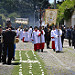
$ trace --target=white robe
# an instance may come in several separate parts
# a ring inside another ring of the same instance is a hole
[[[31,39],[33,40],[33,44],[38,44],[39,42],[39,36],[38,38],[39,31],[38,30],[36,31],[34,30],[32,34],[32,38]]]
[[[43,30],[43,35],[42,33],[40,37],[39,35],[39,43],[45,43],[45,36],[44,38],[45,33],[43,29],[42,32]],[[39,30],[38,36],[41,32]]]
[[[21,28],[20,33],[19,39],[22,40],[23,38],[23,30]]]
[[[23,35],[24,41],[29,41],[29,32],[27,32],[23,31]]]
[[[55,39],[55,47],[56,49],[54,50],[58,51],[62,51],[62,43],[61,42],[62,30],[55,29],[57,30],[54,31],[55,35],[54,33],[55,37],[54,35]],[[58,38],[58,36],[59,36],[59,37]]]
[[[20,34],[20,29],[19,27],[16,31],[18,37]]]
[[[55,35],[55,30],[52,30],[51,33],[51,37],[54,37]],[[51,41],[55,41],[55,38],[51,38]]]
[[[29,28],[28,33],[29,31],[29,40],[31,43],[31,38],[32,32],[32,28]]]

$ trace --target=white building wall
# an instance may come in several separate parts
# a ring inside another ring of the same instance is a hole
[[[67,20],[69,21],[64,20],[64,25],[68,26],[66,27],[70,26],[74,27],[75,23],[75,10],[71,18],[72,19]]]

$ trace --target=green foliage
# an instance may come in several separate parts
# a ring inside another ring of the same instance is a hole
[[[66,20],[70,19],[74,10],[75,2],[75,0],[70,1],[72,0],[67,0],[65,1],[60,5],[62,6],[59,6],[58,10],[59,8],[58,13],[57,20],[58,22],[62,20],[64,18]]]
[[[34,17],[34,12],[35,10],[39,10],[42,5],[43,9],[46,8],[48,8],[49,4],[50,5],[48,1],[49,0],[43,0],[45,1],[39,0],[0,0],[0,14],[3,14],[5,18],[11,18],[11,22],[12,20],[14,24],[14,21],[15,17],[20,17],[25,18],[26,17],[30,18],[34,18],[33,15]],[[36,15],[37,16],[38,16],[37,12]]]
[[[9,18],[13,18],[20,17],[17,13],[14,12],[8,15]]]
[[[0,14],[1,17],[2,15],[2,20],[6,20],[6,16],[5,18],[4,14]]]

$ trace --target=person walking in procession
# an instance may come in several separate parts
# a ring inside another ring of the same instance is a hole
[[[39,51],[40,47],[39,49],[39,40],[38,33],[39,35],[38,27],[36,25],[34,28],[34,32],[33,30],[31,41],[32,39],[34,46],[34,51]]]
[[[56,24],[55,34],[54,38],[55,36],[55,50],[57,54],[59,52],[62,51],[62,43],[61,42],[62,30],[60,29],[59,28]]]
[[[55,26],[53,26],[53,28],[51,32],[51,36],[52,46],[53,51],[55,51],[55,36],[54,38],[55,34]]]
[[[72,40],[74,48],[75,50],[75,26],[74,24],[74,28],[72,32]]]
[[[40,48],[42,53],[44,48],[45,42],[44,34],[45,35],[44,29],[43,31],[41,27],[39,27],[39,35],[38,33],[39,41],[39,50]]]
[[[0,24],[0,63],[2,60],[2,28]]]

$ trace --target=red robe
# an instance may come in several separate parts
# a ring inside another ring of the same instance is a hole
[[[52,41],[52,49],[55,49],[55,41]],[[50,37],[53,39],[55,37]]]

